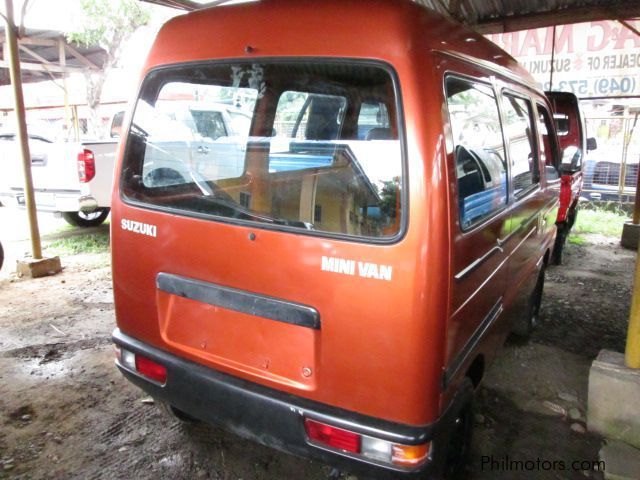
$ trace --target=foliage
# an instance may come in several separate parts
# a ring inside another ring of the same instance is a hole
[[[627,214],[621,209],[612,210],[581,203],[577,219],[572,232],[574,234],[598,234],[609,237],[620,238],[622,233],[623,224],[628,220]]]
[[[121,48],[126,41],[138,28],[147,24],[150,19],[150,13],[136,0],[80,0],[82,16],[76,23],[82,27],[78,30],[67,34],[67,40],[87,47],[100,46],[106,51],[106,57],[101,70],[96,72],[89,70],[85,74],[87,93],[87,102],[91,113],[89,129],[93,135],[98,135],[99,124],[97,110],[100,103],[103,88],[108,72],[117,62]]]
[[[400,182],[399,178],[396,178],[392,181],[383,182],[384,184],[380,193],[380,201],[379,205],[382,213],[389,218],[395,218],[398,212],[396,212],[397,204],[399,198]]]
[[[587,243],[586,239],[584,237],[577,235],[571,234],[567,239],[567,240],[569,244],[578,245],[583,245]]]
[[[139,27],[147,24],[151,18],[149,12],[137,0],[79,0],[82,11],[82,17],[79,22],[81,29],[67,34],[68,40],[87,47],[99,46],[105,49],[110,56],[116,54],[122,43],[126,39]]]

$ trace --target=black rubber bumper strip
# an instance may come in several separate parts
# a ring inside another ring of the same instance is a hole
[[[158,289],[174,295],[243,313],[313,329],[320,329],[321,323],[318,311],[311,307],[263,295],[175,275],[161,272],[157,276],[156,280]]]
[[[420,444],[432,439],[440,427],[439,422],[423,426],[415,426],[395,423],[320,403],[244,380],[184,359],[144,343],[127,335],[116,329],[111,339],[118,345],[137,354],[145,356],[167,367],[167,384],[160,385],[147,379],[116,361],[117,366],[128,379],[156,399],[166,402],[194,417],[212,424],[218,425],[238,435],[279,450],[300,456],[313,458],[349,471],[382,479],[414,478],[418,473],[432,468],[431,461],[413,471],[406,471],[390,465],[382,467],[365,458],[355,458],[343,452],[328,451],[309,444],[304,428],[303,418],[307,417],[359,433],[401,444]]]

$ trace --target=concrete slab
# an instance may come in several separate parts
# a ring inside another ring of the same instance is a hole
[[[638,480],[640,477],[640,450],[634,448],[623,442],[617,441],[608,441],[599,452],[600,461],[604,462],[604,472],[605,480]]]
[[[640,369],[630,369],[625,366],[623,353],[602,350],[592,365],[589,376],[588,405],[587,417],[588,429],[598,433],[609,439],[620,440],[640,449]],[[640,469],[635,478],[640,478]]]
[[[631,222],[626,222],[623,226],[623,231],[621,239],[621,245],[625,248],[634,250],[638,250],[638,244],[640,236],[640,224],[634,224]]]
[[[60,258],[57,256],[53,257],[40,259],[28,259],[18,260],[16,270],[18,275],[33,278],[42,277],[59,273],[62,269]]]

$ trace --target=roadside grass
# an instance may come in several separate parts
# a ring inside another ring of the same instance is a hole
[[[578,235],[571,233],[567,239],[568,244],[579,245],[584,245],[588,243],[586,239],[582,236],[578,234]]]
[[[55,240],[46,246],[46,250],[51,253],[57,255],[73,255],[85,253],[97,254],[108,253],[110,248],[109,233],[107,232],[92,233],[83,235],[77,235]]]
[[[568,242],[572,244],[581,245],[588,243],[584,235],[594,234],[612,238],[621,238],[624,223],[629,220],[629,216],[622,208],[602,207],[583,202],[580,205],[578,212],[578,217],[571,233],[568,238]]]
[[[74,226],[66,223],[61,226],[50,232],[49,235],[53,235],[62,233],[71,232],[75,231],[81,228],[81,227]],[[109,217],[104,221],[102,225],[109,225],[110,223],[110,217]]]

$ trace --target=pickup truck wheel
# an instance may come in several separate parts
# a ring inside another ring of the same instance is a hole
[[[526,317],[518,321],[513,327],[512,331],[515,335],[524,339],[529,338],[539,321],[539,316],[541,307],[545,276],[545,268],[543,264],[538,276],[536,284],[529,301]]]
[[[66,222],[73,226],[84,227],[90,227],[97,226],[103,223],[109,214],[110,208],[99,208],[92,212],[86,213],[81,211],[75,212],[62,212],[62,216]]]
[[[3,264],[4,258],[4,253],[3,248],[1,242],[0,244],[0,269],[1,269]]]

